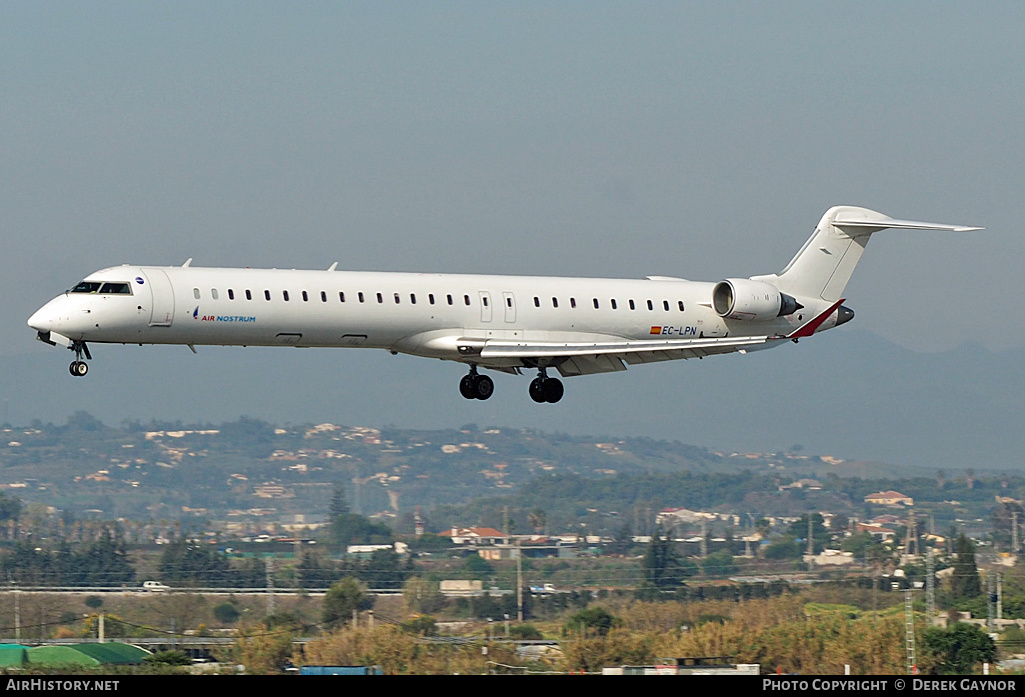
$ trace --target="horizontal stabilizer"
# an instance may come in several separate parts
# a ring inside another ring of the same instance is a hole
[[[832,220],[834,225],[841,228],[854,227],[871,228],[875,230],[890,229],[914,229],[943,231],[966,232],[986,229],[981,227],[964,226],[894,219],[890,218],[872,219],[860,217],[850,217],[841,215]]]
[[[985,229],[980,227],[934,223],[891,218],[880,212],[854,206],[836,206],[828,210],[823,216],[812,235],[790,263],[779,273],[751,278],[772,284],[782,292],[797,298],[819,298],[833,304],[841,297],[854,269],[871,237],[876,232],[887,229],[917,229],[935,231],[967,232]]]

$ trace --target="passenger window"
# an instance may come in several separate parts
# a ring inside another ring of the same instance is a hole
[[[320,294],[322,302],[327,302],[327,296],[326,292],[322,291],[321,290]]]
[[[597,298],[594,298],[593,301],[593,305],[595,309],[599,309],[599,302]]]
[[[233,289],[228,289],[228,297],[230,300],[234,300],[235,298]]]
[[[308,302],[308,294],[306,290],[302,291],[302,298],[304,302]]]
[[[670,308],[668,300],[664,300],[663,303],[664,309],[665,311],[669,311]]]
[[[684,304],[682,300],[679,300],[678,303],[679,310],[680,312],[684,312]]]
[[[359,292],[358,295],[358,300],[360,303],[364,303],[364,296],[363,292]]]
[[[452,304],[453,306],[453,298],[451,294],[449,294],[445,297],[447,297],[447,304],[451,306]]]
[[[399,304],[400,302],[400,297],[398,293],[394,293],[394,300],[395,304]]]
[[[466,306],[470,306],[470,304],[471,304],[469,295],[464,295],[464,301]]]
[[[647,300],[647,307],[649,311],[653,310],[653,304],[651,300]]]
[[[435,298],[433,294],[429,294],[428,299],[429,297],[429,303],[432,305],[436,304],[435,303]]]
[[[552,301],[553,308],[557,308],[558,306],[558,301],[556,297],[554,297],[553,296]]]
[[[250,289],[246,289],[245,293],[246,297],[246,299],[251,301],[252,299],[252,294]]]
[[[577,306],[577,304],[575,298],[571,297],[570,300],[570,304],[571,308],[576,308]]]
[[[629,302],[629,307],[631,310],[635,310],[636,309],[635,305],[635,301],[632,299],[630,299]]]
[[[286,290],[284,290],[283,293],[283,298],[285,301],[289,301],[289,292]]]
[[[201,298],[200,291],[198,288],[194,288],[193,292],[194,296],[195,299],[199,299]]]
[[[410,296],[410,303],[415,305],[416,303],[416,298],[415,294],[411,293]]]
[[[269,301],[271,300],[271,292],[267,289],[265,289],[264,294],[266,300]]]
[[[540,302],[539,297],[536,296],[533,298],[535,307],[540,307]]]
[[[376,296],[379,304],[383,304],[383,297],[382,293],[377,293]]]
[[[610,304],[612,309],[615,310],[617,309],[617,303],[615,299],[610,299]]]
[[[217,289],[211,289],[211,297],[214,301],[215,300],[219,299],[219,297]]]
[[[345,296],[344,292],[340,291],[339,292],[339,298],[340,302],[344,303],[345,301]]]
[[[506,298],[507,303],[507,307],[512,308],[513,305],[511,296]]]
[[[482,299],[483,304],[486,308],[488,305],[488,298],[487,296],[483,296]]]

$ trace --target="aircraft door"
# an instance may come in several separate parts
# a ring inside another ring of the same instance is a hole
[[[492,320],[493,312],[490,293],[486,291],[480,291],[479,294],[481,305],[481,319],[482,323],[490,323]]]
[[[169,327],[172,323],[175,306],[172,285],[165,271],[157,268],[147,268],[141,270],[149,288],[151,299],[151,314],[148,326],[158,326]]]

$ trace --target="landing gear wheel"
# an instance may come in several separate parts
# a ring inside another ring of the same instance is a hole
[[[544,403],[546,400],[544,385],[544,381],[540,378],[536,378],[531,381],[528,392],[532,400],[538,403]]]
[[[82,377],[86,375],[88,371],[88,364],[83,361],[75,361],[70,364],[69,369],[71,375],[77,377]]]
[[[556,403],[561,400],[564,394],[564,387],[561,381],[555,378],[551,378],[544,380],[543,385],[545,400],[549,403]]]
[[[462,396],[467,399],[477,399],[476,382],[476,376],[471,374],[463,377],[460,382],[459,389]]]
[[[494,384],[492,379],[486,375],[476,376],[475,386],[476,398],[480,400],[486,400],[492,396],[494,392]]]

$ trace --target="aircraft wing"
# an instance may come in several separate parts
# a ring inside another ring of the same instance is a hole
[[[609,341],[592,343],[582,342],[533,342],[488,340],[480,351],[481,359],[515,358],[529,359],[555,366],[563,377],[626,370],[626,363],[631,365],[670,360],[696,358],[751,349],[766,348],[769,342],[778,341],[786,337],[755,336],[711,338]]]

